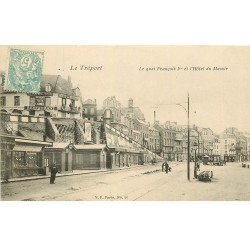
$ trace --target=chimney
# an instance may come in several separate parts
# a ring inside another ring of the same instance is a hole
[[[129,108],[133,108],[133,99],[131,97],[128,101],[128,106]]]
[[[154,125],[156,122],[156,111],[154,111]]]

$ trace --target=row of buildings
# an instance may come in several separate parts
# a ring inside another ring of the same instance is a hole
[[[134,106],[133,99],[129,99],[128,102],[127,107],[122,107],[121,103],[117,100],[115,96],[111,96],[104,100],[102,109],[98,109],[97,106],[96,100],[86,100],[83,104],[83,117],[93,121],[103,121],[137,141],[145,147],[164,158],[170,161],[185,161],[187,158],[187,135],[188,133],[186,125],[180,125],[175,122],[166,121],[165,123],[161,123],[155,119],[152,125],[146,121],[144,115],[139,107]],[[250,161],[250,133],[241,132],[236,128],[227,128],[220,134],[214,133],[211,128],[202,128],[195,125],[190,126],[190,144],[191,160],[194,160],[195,155],[200,159],[205,156],[209,157],[210,160],[215,161],[221,160],[226,161]],[[155,113],[153,117],[157,117]]]
[[[5,89],[5,73],[0,71],[0,106],[1,122],[0,126],[1,148],[1,172],[3,176],[7,174],[12,177],[42,174],[48,174],[50,165],[54,162],[61,171],[71,171],[75,169],[87,169],[116,168],[138,164],[142,164],[164,158],[170,161],[185,161],[187,157],[187,127],[176,123],[168,121],[162,124],[155,119],[153,124],[147,122],[143,113],[140,108],[134,105],[133,99],[129,99],[125,108],[114,95],[103,100],[102,108],[98,109],[96,100],[83,100],[79,87],[74,89],[70,76],[66,79],[59,75],[43,75],[39,93],[26,93],[18,91],[9,91]],[[250,160],[249,135],[240,132],[235,128],[228,128],[221,135],[217,135],[209,128],[201,128],[193,125],[190,130],[191,159],[207,156],[212,160],[222,159],[228,161],[241,161]]]
[[[43,75],[40,87],[40,92],[35,94],[16,91],[9,91],[4,88],[5,84],[5,76],[3,72],[0,72],[0,86],[1,90],[0,97],[0,115],[1,121],[0,125],[1,171],[2,178],[11,177],[18,177],[43,174],[49,174],[49,168],[54,162],[61,171],[72,171],[78,169],[90,169],[113,168],[142,164],[155,160],[159,160],[162,158],[150,150],[139,140],[135,140],[123,131],[112,125],[113,114],[110,109],[103,109],[103,114],[98,113],[98,118],[96,117],[97,111],[92,104],[96,105],[96,101],[87,100],[84,102],[79,88],[73,88],[70,77],[66,80],[59,75]]]

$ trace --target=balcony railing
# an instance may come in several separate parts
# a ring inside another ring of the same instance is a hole
[[[76,108],[78,107],[72,107],[60,106],[58,107],[54,106],[56,107],[50,106],[24,106],[24,109],[27,110],[36,110],[34,111],[43,110],[57,110],[62,112],[79,113],[80,111],[80,107]]]
[[[74,107],[69,107],[62,105],[63,106],[59,106],[58,109],[59,111],[63,112],[78,113],[80,112],[80,108]]]

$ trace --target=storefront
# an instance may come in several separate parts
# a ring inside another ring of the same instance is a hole
[[[220,155],[214,155],[210,156],[210,161],[213,162],[220,162],[221,160],[221,159]]]
[[[107,149],[107,168],[115,168],[128,167],[132,165],[142,165],[151,162],[153,158],[157,159],[161,158],[131,138],[107,124],[105,124],[105,130]]]
[[[236,156],[234,155],[224,155],[224,161],[227,162],[235,162],[236,160]]]
[[[96,144],[90,145],[86,144],[84,145],[75,145],[74,144],[72,154],[73,152],[73,160],[72,158],[73,164],[73,170],[87,170],[98,169],[102,169],[106,168],[106,145],[102,144]]]
[[[126,153],[126,149],[117,147],[118,148],[112,147],[107,147],[107,168],[111,169],[118,168],[126,166],[126,157],[127,159]]]
[[[32,176],[37,175],[45,175],[45,170],[43,162],[43,150],[45,146],[51,146],[51,143],[40,141],[31,140],[26,138],[13,136],[9,135],[1,135],[1,178],[6,179],[20,177]]]
[[[71,143],[63,142],[54,142],[52,147],[46,147],[44,150],[44,159],[46,170],[46,174],[49,174],[50,168],[54,163],[60,172],[72,172],[73,168],[72,167],[72,152],[73,146]]]
[[[130,148],[110,147],[108,148],[107,149],[107,168],[112,168],[112,169],[125,167],[129,167],[135,165],[140,165],[144,164],[144,153],[143,151],[135,150]]]

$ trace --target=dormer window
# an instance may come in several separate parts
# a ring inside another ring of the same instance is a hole
[[[45,89],[46,92],[51,92],[51,85],[50,84],[46,84]]]

